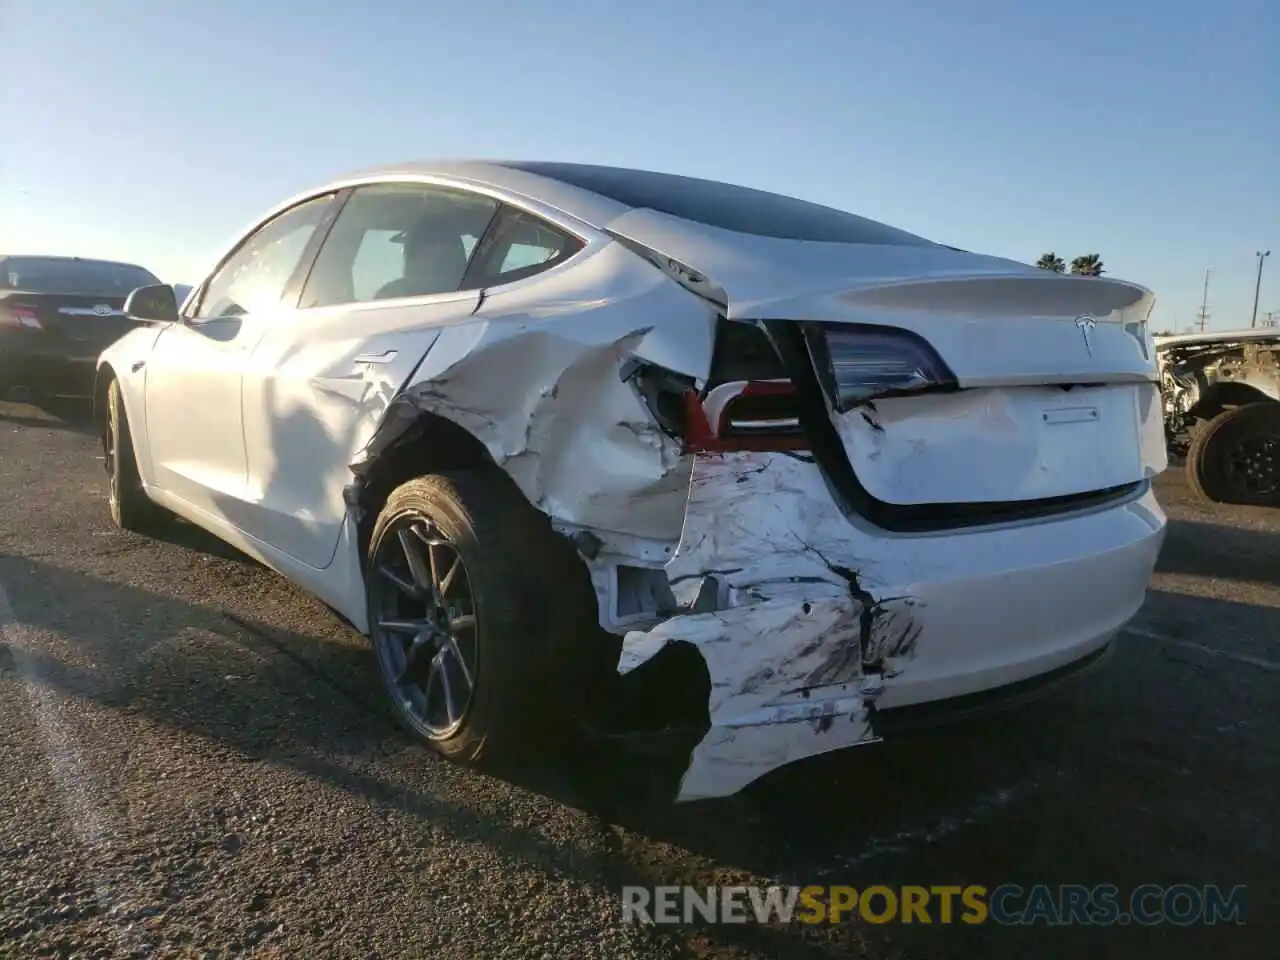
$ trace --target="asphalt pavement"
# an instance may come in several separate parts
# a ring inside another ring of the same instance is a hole
[[[1160,478],[1159,495],[1173,522],[1147,604],[1104,667],[1052,698],[1003,714],[903,736],[781,770],[733,798],[672,807],[655,788],[669,773],[670,758],[638,741],[597,748],[552,767],[499,778],[445,764],[398,732],[382,710],[368,646],[321,605],[277,576],[184,524],[157,541],[119,533],[109,525],[100,446],[87,426],[28,406],[0,403],[0,956],[9,957],[569,958],[986,957],[1275,956],[1280,878],[1280,512],[1195,505],[1175,470]],[[625,884],[771,884],[1077,884],[1247,886],[1246,923],[1183,927],[912,924],[632,926],[620,923],[620,890]]]

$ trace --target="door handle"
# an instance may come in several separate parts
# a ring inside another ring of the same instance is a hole
[[[354,358],[353,363],[358,364],[383,364],[391,362],[397,355],[398,351],[391,349],[377,355],[369,354],[358,355]]]

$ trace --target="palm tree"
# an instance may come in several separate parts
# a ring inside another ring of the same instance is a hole
[[[1071,261],[1070,270],[1071,274],[1096,277],[1103,275],[1103,262],[1099,254],[1092,253],[1087,255],[1077,256]]]
[[[1040,268],[1052,272],[1062,274],[1065,270],[1065,262],[1061,257],[1057,256],[1055,252],[1050,251],[1041,255],[1034,265]]]

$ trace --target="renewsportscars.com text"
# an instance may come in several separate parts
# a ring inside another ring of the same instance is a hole
[[[622,921],[629,924],[758,923],[836,923],[855,921],[870,923],[1045,925],[1188,925],[1243,924],[1247,915],[1245,887],[1145,884],[1123,893],[1116,885],[1001,885],[991,888],[982,885],[824,886],[623,887],[622,892]]]

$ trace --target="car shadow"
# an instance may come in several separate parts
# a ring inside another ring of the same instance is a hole
[[[1216,524],[1201,521],[1174,519],[1169,522],[1165,543],[1157,564],[1157,572],[1183,574],[1238,581],[1280,584],[1280,532]]]
[[[263,567],[261,563],[195,524],[175,516],[166,519],[155,528],[149,531],[148,537],[201,554],[252,567]]]

